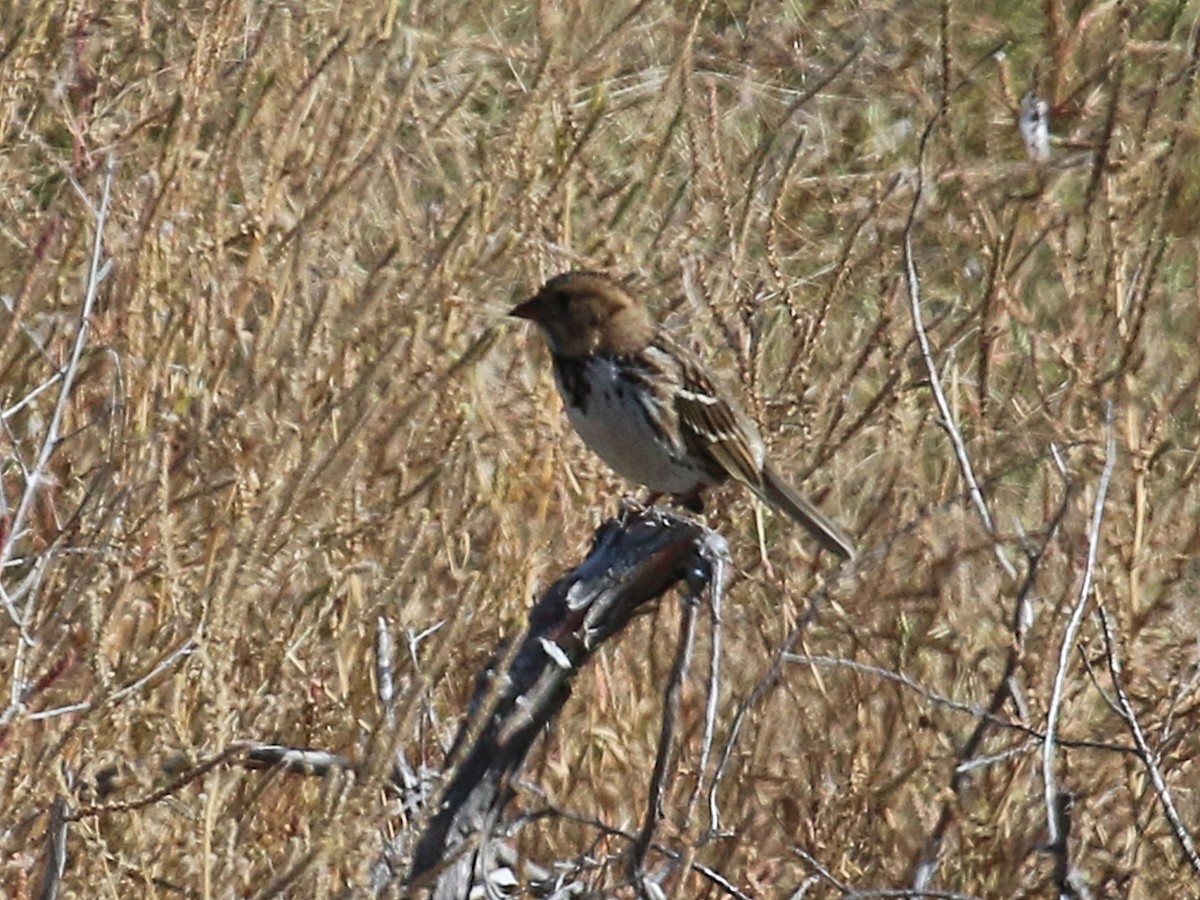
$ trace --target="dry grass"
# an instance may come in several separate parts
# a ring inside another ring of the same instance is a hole
[[[1052,709],[1061,739],[1049,758],[1060,787],[1076,794],[1069,858],[1096,897],[1200,895],[1116,700],[1097,610],[1108,613],[1123,665],[1121,681],[1185,828],[1200,824],[1197,790],[1200,310],[1197,288],[1200,130],[1194,23],[1173,4],[990,3],[948,5],[718,3],[422,4],[107,4],[30,0],[0,17],[0,332],[5,590],[37,577],[0,617],[0,894],[31,897],[41,882],[49,810],[61,796],[72,814],[63,887],[68,896],[328,896],[364,886],[386,835],[405,826],[383,787],[395,751],[436,768],[477,670],[499,639],[519,630],[531,594],[576,559],[623,489],[567,432],[539,343],[500,314],[552,272],[583,265],[634,274],[671,322],[744,378],[779,461],[873,550],[855,577],[835,584],[795,649],[824,663],[792,662],[747,714],[719,795],[727,836],[701,843],[707,816],[685,817],[705,699],[698,681],[685,697],[685,745],[661,837],[755,896],[838,896],[812,860],[850,888],[904,888],[930,839],[942,837],[933,887],[986,898],[1053,894],[1041,741]],[[516,809],[558,808],[625,828],[641,817],[678,616],[667,603],[596,664],[526,772]],[[766,517],[771,576],[761,566],[749,501],[731,490],[712,520],[734,545],[738,569],[726,610],[722,728],[765,673],[829,571],[800,533]],[[939,418],[914,335],[902,253],[923,132],[933,120],[912,247],[938,373],[1016,577],[999,564]],[[172,783],[242,739],[326,748],[362,764],[357,780],[275,777],[226,763]],[[99,199],[109,159],[113,168],[102,283],[58,440],[44,472],[32,470],[56,405],[63,371],[79,326]],[[549,815],[522,831],[522,849],[541,863],[627,849],[589,826]],[[1012,118],[1017,95],[1033,83],[1054,105],[1055,163],[1039,173],[1025,160]],[[373,680],[378,617],[397,635],[395,719],[381,707]],[[967,744],[1011,664],[1024,709],[1001,695],[979,745]],[[1101,520],[1093,525],[1111,402],[1116,453]],[[1069,631],[1095,539],[1094,583],[1076,635]],[[701,896],[707,883],[679,872],[667,884],[674,896]],[[617,859],[587,877],[610,891],[624,878]],[[1017,642],[1012,622],[1023,589],[1034,617]],[[966,754],[992,760],[955,779]],[[1053,683],[1067,641],[1061,704]]]

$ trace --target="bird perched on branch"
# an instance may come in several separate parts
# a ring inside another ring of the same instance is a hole
[[[618,474],[659,494],[669,494],[697,509],[703,489],[733,479],[748,486],[765,503],[801,524],[828,550],[847,560],[855,555],[854,545],[845,532],[787,484],[767,461],[762,437],[750,419],[715,387],[702,364],[669,339],[634,296],[614,279],[596,272],[572,271],[549,280],[535,295],[515,307],[510,314],[537,323],[550,345],[556,380],[569,420],[586,443]]]

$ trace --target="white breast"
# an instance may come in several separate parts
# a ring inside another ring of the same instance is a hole
[[[681,448],[664,445],[656,438],[648,417],[631,384],[620,377],[617,367],[611,359],[594,357],[586,361],[586,378],[590,388],[583,408],[573,407],[559,382],[569,420],[588,446],[616,472],[631,481],[661,493],[682,494],[690,492],[705,481],[703,472],[691,466],[681,457]]]

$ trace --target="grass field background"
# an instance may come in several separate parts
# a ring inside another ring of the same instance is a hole
[[[720,742],[739,703],[762,688],[739,732],[718,795],[725,834],[709,836],[707,811],[690,809],[706,695],[699,675],[685,691],[679,768],[658,840],[759,898],[912,888],[926,862],[930,888],[971,897],[1054,897],[1057,865],[1096,897],[1200,896],[1200,864],[1187,836],[1200,824],[1196,760],[1200,730],[1200,352],[1200,115],[1196,8],[1182,3],[763,3],[131,3],[29,1],[0,10],[0,390],[3,506],[0,510],[0,894],[38,896],[56,801],[69,818],[63,896],[328,897],[364,891],[386,840],[412,826],[385,785],[395,757],[437,770],[480,668],[500,641],[519,632],[532,597],[586,552],[592,532],[629,489],[588,453],[565,423],[540,339],[502,314],[555,272],[585,266],[628,276],[675,332],[740,381],[779,466],[858,537],[865,558],[844,578],[798,529],[765,514],[733,487],[709,498],[709,520],[732,544],[736,571],[725,604]],[[541,813],[514,840],[539,865],[584,861],[575,877],[605,895],[625,895],[624,842],[596,825],[635,829],[643,814],[679,614],[668,600],[601,655],[522,775],[513,813]],[[320,779],[252,771],[222,756],[244,740],[323,748],[353,759],[358,774]],[[1029,162],[1014,123],[1019,97],[1031,87],[1050,103],[1054,144],[1048,165]],[[1052,848],[1045,774],[1074,798],[1065,850]],[[723,896],[701,873],[677,866],[663,884],[672,897]],[[376,676],[380,627],[393,637],[394,703],[381,703]],[[796,634],[778,679],[763,680]],[[921,354],[914,305],[932,349]]]

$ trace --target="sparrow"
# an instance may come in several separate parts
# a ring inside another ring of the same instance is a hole
[[[511,310],[510,315],[537,323],[550,346],[555,378],[569,421],[588,446],[622,477],[650,489],[656,495],[670,495],[697,510],[703,490],[731,479],[747,486],[766,504],[804,526],[822,546],[845,560],[855,557],[855,546],[846,533],[783,480],[768,461],[759,430],[734,402],[717,389],[701,363],[664,334],[643,305],[621,283],[599,272],[570,271],[550,279],[531,297]]]

